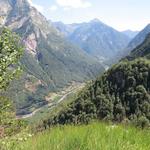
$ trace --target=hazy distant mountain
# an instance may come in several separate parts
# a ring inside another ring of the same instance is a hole
[[[129,37],[130,38],[132,39],[140,32],[138,31],[126,30],[121,33],[123,33]]]
[[[70,41],[71,41],[82,48],[83,49],[89,54],[96,57],[101,60],[113,58],[116,54],[126,47],[130,40],[130,38],[122,33],[108,26],[101,22],[97,19],[95,19],[87,23],[73,24],[67,25],[55,23],[56,28],[67,36]]]
[[[83,81],[87,79],[90,79],[100,72],[104,69],[97,61],[86,53],[81,49],[67,41],[57,29],[53,25],[53,24],[48,22],[43,15],[40,14],[35,8],[31,7],[27,0],[0,0],[0,15],[2,16],[0,22],[10,28],[21,36],[26,48],[24,56],[21,61],[25,69],[25,72],[21,80],[17,81],[17,83],[14,83],[10,90],[11,97],[16,101],[18,111],[21,112],[27,110],[32,109],[32,106],[35,107],[42,105],[46,103],[45,96],[51,91],[53,91],[63,87],[69,83],[73,81]]]
[[[142,31],[137,34],[137,37],[136,35],[134,39],[133,37],[133,39],[129,44],[126,49],[125,48],[124,55],[125,55],[129,54],[131,51],[132,50],[142,43],[150,32],[150,24],[148,24]]]

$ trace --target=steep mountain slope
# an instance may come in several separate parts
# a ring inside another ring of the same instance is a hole
[[[25,53],[21,61],[24,67],[25,71],[24,75],[22,76],[21,80],[17,81],[13,85],[10,89],[9,93],[13,97],[17,104],[17,108],[19,113],[25,110],[31,110],[35,107],[37,107],[46,103],[45,98],[46,94],[51,91],[57,90],[74,81],[83,81],[91,78],[103,70],[103,67],[93,58],[84,52],[84,51],[67,41],[56,28],[46,20],[35,8],[31,7],[27,0],[0,0],[0,13],[2,17],[1,22],[2,23],[10,28],[21,36],[26,48]],[[16,95],[13,95],[14,91],[16,91]]]
[[[68,39],[70,40],[77,45],[78,45],[83,49],[89,54],[99,59],[100,60],[112,58],[114,56],[120,51],[127,46],[128,43],[130,39],[125,35],[108,26],[101,22],[97,19],[95,19],[87,23],[76,24],[68,25],[65,26],[65,31],[67,30],[72,31],[67,34]],[[64,32],[64,23],[63,26],[57,24],[56,27],[62,32]],[[74,27],[73,30],[69,30],[68,27],[72,26]]]
[[[145,57],[149,59],[150,59],[150,34],[148,34],[146,38],[142,44],[141,44],[133,50],[131,52],[129,56],[126,57],[130,60],[140,57]]]
[[[135,38],[131,41],[127,47],[128,48],[125,48],[124,52],[124,56],[125,56],[131,52],[131,50],[132,50],[142,43],[150,32],[150,24],[148,24],[142,31],[137,34],[137,36],[135,36]]]
[[[138,31],[126,30],[122,32],[122,33],[126,35],[130,38],[132,39],[140,32]]]

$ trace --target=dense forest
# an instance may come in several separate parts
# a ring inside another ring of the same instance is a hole
[[[83,90],[75,101],[69,105],[66,109],[62,111],[57,115],[50,119],[44,121],[44,126],[48,125],[49,126],[55,124],[62,124],[75,123],[73,124],[87,123],[93,119],[96,119],[119,122],[130,122],[140,126],[141,127],[149,126],[150,116],[150,94],[149,96],[150,88],[150,60],[139,58],[141,59],[136,59],[132,61],[128,61],[126,60],[119,63],[115,65],[101,76],[97,78],[94,82],[89,85]]]

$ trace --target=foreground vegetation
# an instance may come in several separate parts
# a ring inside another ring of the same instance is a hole
[[[15,114],[13,105],[10,101],[6,96],[3,96],[2,92],[6,90],[13,79],[17,78],[20,75],[21,71],[21,67],[20,67],[18,62],[21,57],[23,53],[23,46],[21,45],[21,41],[19,37],[17,35],[6,28],[2,28],[1,30],[0,28],[0,138],[4,137],[5,136],[9,136],[17,133],[21,131],[24,126],[26,126],[24,122],[20,120],[16,120],[15,118]]]
[[[38,134],[34,136],[28,140],[24,142],[19,144],[17,143],[14,147],[14,148],[10,150],[102,150],[149,150],[150,148],[150,131],[146,130],[140,130],[135,128],[129,127],[120,126],[112,125],[108,125],[101,123],[91,123],[93,124],[78,126],[74,126],[68,125],[70,126],[55,127],[47,131]]]

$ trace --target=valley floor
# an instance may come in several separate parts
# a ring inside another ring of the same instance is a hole
[[[49,94],[46,98],[46,99],[48,102],[48,104],[43,106],[39,108],[34,110],[33,112],[29,114],[16,116],[17,119],[27,119],[27,121],[29,117],[29,120],[33,120],[36,121],[33,119],[37,117],[37,115],[39,116],[39,113],[42,113],[42,115],[45,110],[46,109],[48,108],[48,112],[52,110],[53,109],[58,106],[58,104],[65,100],[66,100],[67,96],[72,95],[70,94],[76,93],[76,92],[81,90],[85,85],[85,83],[80,83],[76,82],[76,84],[74,81],[74,83],[64,88],[62,91],[54,93],[49,93]],[[42,117],[37,119],[39,120],[44,117],[42,116],[40,116]]]
[[[38,134],[34,136],[28,140],[22,143],[18,144],[15,145],[13,150],[150,150],[150,131],[148,130],[142,130],[131,127],[120,126],[114,125],[108,125],[101,123],[93,123],[89,125],[75,126],[70,126],[56,127]]]

